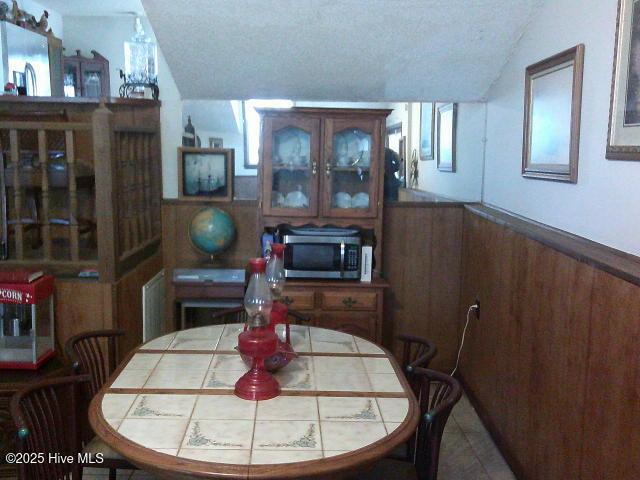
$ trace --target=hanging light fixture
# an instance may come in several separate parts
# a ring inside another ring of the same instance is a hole
[[[124,41],[125,66],[124,71],[120,69],[120,76],[124,82],[121,86],[119,92],[121,97],[127,97],[148,98],[150,90],[150,95],[154,99],[158,99],[159,95],[159,91],[157,77],[157,45],[150,37],[145,34],[140,17],[135,16],[134,34],[129,41]]]

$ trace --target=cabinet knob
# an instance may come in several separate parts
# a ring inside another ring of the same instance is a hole
[[[350,297],[349,297],[342,299],[342,303],[348,308],[353,308],[358,302],[357,300]]]
[[[314,159],[312,162],[312,174],[314,177],[317,173],[317,163]]]
[[[287,306],[291,305],[294,301],[291,297],[287,296],[283,296],[285,297],[282,297],[281,302]]]
[[[330,160],[329,158],[326,162],[325,172],[327,177],[330,177],[331,173],[331,165]]]

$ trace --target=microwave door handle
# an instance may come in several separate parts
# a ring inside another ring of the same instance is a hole
[[[345,242],[341,240],[340,245],[340,278],[344,278],[345,260]]]

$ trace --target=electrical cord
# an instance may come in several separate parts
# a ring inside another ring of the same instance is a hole
[[[477,310],[480,306],[476,303],[475,303],[469,307],[467,314],[466,323],[464,328],[460,346],[458,351],[456,363],[454,368],[450,375],[454,376],[458,368],[461,355],[464,344],[466,332],[470,322],[470,315],[473,310]]]

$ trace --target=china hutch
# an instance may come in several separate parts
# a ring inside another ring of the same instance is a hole
[[[91,50],[92,58],[82,56],[80,50],[76,50],[76,54],[71,56],[64,56],[64,92],[66,97],[92,97],[97,98],[110,96],[109,61],[95,50]]]
[[[261,143],[262,147],[259,180],[260,231],[269,231],[282,225],[297,226],[313,226],[356,227],[361,231],[365,244],[374,247],[374,278],[372,282],[300,280],[288,280],[283,299],[292,308],[310,314],[314,325],[345,331],[377,341],[381,340],[384,287],[389,286],[380,276],[382,245],[383,183],[384,177],[384,135],[386,119],[391,110],[366,109],[292,108],[287,110],[275,109],[261,109],[262,124]]]

